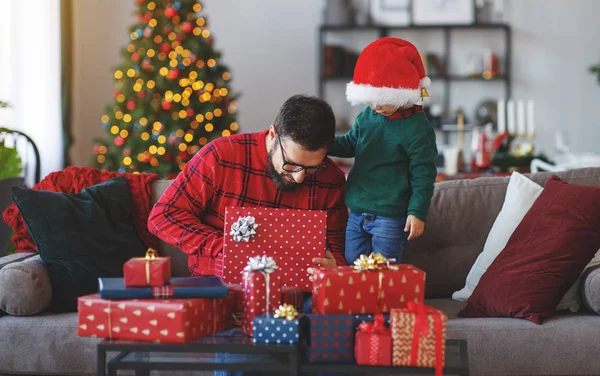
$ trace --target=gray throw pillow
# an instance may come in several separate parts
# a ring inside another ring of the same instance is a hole
[[[39,255],[29,254],[17,254],[23,256],[28,256],[23,258],[7,256],[0,259],[0,310],[12,315],[20,316],[35,315],[47,309],[50,303],[52,296],[50,279],[45,265]]]
[[[596,313],[596,314],[600,314],[600,263],[594,266],[589,268],[585,271],[581,277],[581,291],[584,305],[590,310]]]

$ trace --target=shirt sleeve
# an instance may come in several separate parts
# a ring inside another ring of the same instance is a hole
[[[196,254],[208,257],[216,257],[223,250],[223,232],[203,223],[201,219],[210,204],[213,197],[215,184],[215,169],[218,165],[218,154],[212,145],[207,145],[201,149],[186,165],[184,169],[166,190],[156,203],[151,211],[148,221],[148,227],[151,232],[163,241],[177,247],[189,255]]]
[[[339,177],[332,185],[326,199],[327,211],[327,247],[332,253],[336,261],[337,265],[346,265],[344,254],[346,229],[348,218],[348,210],[345,204],[345,187],[346,183],[344,174],[340,172]]]
[[[425,221],[428,213],[434,189],[434,185],[437,174],[436,160],[438,156],[435,134],[427,122],[428,131],[423,131],[411,138],[408,147],[410,162],[409,166],[412,192],[408,207],[408,215],[413,215],[422,220]]]
[[[359,129],[358,122],[357,121],[349,132],[342,136],[336,136],[333,144],[328,151],[328,155],[338,157],[347,158],[351,158],[355,156],[355,151],[358,137],[359,133]]]

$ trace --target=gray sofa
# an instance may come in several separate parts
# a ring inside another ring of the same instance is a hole
[[[600,373],[600,316],[589,310],[578,313],[558,313],[539,326],[525,320],[502,318],[465,319],[455,317],[465,303],[452,301],[450,297],[453,292],[463,287],[467,273],[482,249],[488,232],[503,203],[508,178],[481,178],[473,180],[450,181],[437,184],[426,231],[423,237],[411,243],[405,252],[405,262],[413,264],[427,271],[426,302],[440,309],[449,316],[448,337],[468,340],[469,358],[472,375],[586,375]],[[31,317],[0,316],[0,374],[30,374],[89,375],[95,373],[96,351],[95,346],[99,339],[77,337],[77,314],[52,314],[42,313]],[[580,169],[557,174],[567,181],[575,184],[600,185],[600,169]],[[600,267],[589,269],[583,279],[580,290],[585,292],[584,303],[600,298]],[[179,251],[162,243],[160,252],[173,258],[173,276],[187,275],[186,255]],[[25,283],[40,283],[44,272],[32,272],[44,268],[38,256],[24,260],[30,267],[17,276]],[[153,188],[155,199],[165,190],[170,181],[158,181]],[[539,172],[531,177],[542,185],[552,174]],[[15,255],[0,259],[1,265],[24,255]]]

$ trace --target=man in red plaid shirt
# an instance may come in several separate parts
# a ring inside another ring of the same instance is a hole
[[[235,206],[328,210],[327,235],[328,250],[323,258],[316,258],[312,260],[315,265],[327,266],[345,263],[344,254],[345,231],[348,215],[344,201],[345,191],[345,177],[343,172],[326,157],[327,150],[332,144],[335,132],[335,119],[332,109],[326,102],[313,97],[297,95],[288,99],[281,108],[273,124],[266,130],[258,133],[234,135],[220,138],[206,145],[191,159],[158,201],[151,212],[148,221],[149,230],[164,241],[173,245],[189,255],[188,265],[192,275],[221,275],[225,208]]]

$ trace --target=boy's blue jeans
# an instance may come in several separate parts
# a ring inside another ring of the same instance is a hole
[[[379,253],[388,258],[392,258],[396,259],[396,263],[400,263],[402,259],[403,250],[407,243],[409,233],[404,232],[407,217],[397,219],[379,216],[367,213],[356,213],[351,211],[349,217],[346,232],[345,258],[348,265],[353,265],[354,261],[359,258],[362,253],[367,256],[372,252]]]

